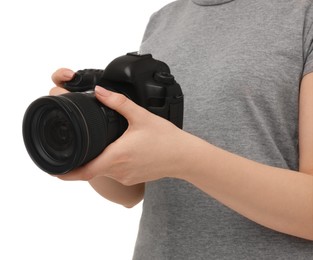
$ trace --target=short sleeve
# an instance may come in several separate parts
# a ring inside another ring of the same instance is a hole
[[[306,45],[307,45],[307,47],[304,52],[305,53],[304,60],[304,65],[303,76],[309,73],[313,72],[313,26],[312,26],[310,35],[307,36],[310,38],[306,40],[309,41]]]
[[[146,27],[142,40],[139,52],[140,54],[150,53],[149,50],[150,43],[147,43],[154,33],[156,33],[161,30],[162,31],[170,23],[169,18],[174,17],[173,12],[179,12],[178,7],[179,9],[178,1],[173,1],[175,2],[171,2],[152,14]]]
[[[155,30],[156,24],[155,17],[157,16],[157,12],[153,13],[150,17],[149,21],[147,25],[142,39],[142,43],[145,42],[146,39],[149,38],[150,34]]]
[[[308,10],[306,18],[305,25],[307,25],[304,29],[304,39],[303,44],[304,42],[303,48],[304,48],[303,52],[304,58],[304,63],[303,76],[309,73],[313,72],[313,4],[312,4],[310,9]]]

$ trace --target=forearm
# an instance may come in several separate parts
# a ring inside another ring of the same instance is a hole
[[[144,185],[143,183],[131,186],[126,186],[108,177],[100,176],[101,177],[96,177],[90,180],[89,179],[89,183],[93,188],[98,193],[105,198],[115,203],[120,204],[128,208],[130,208],[134,206],[138,203],[143,199],[144,189]]]
[[[199,139],[190,140],[188,154],[184,162],[185,170],[181,171],[182,175],[178,176],[178,178],[184,179],[239,213],[260,224],[275,230],[292,235],[313,240],[313,176],[308,174],[272,167],[249,160],[225,151],[209,144]],[[190,136],[191,139],[195,137]]]

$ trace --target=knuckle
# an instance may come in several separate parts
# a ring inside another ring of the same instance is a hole
[[[116,104],[116,107],[120,107],[127,103],[128,99],[126,98],[127,97],[121,94],[116,94],[114,97],[115,100],[114,100]]]

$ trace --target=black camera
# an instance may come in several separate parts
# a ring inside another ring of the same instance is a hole
[[[121,136],[128,126],[126,119],[116,112],[105,106],[96,99],[93,91],[96,85],[121,93],[149,111],[170,121],[182,129],[183,119],[183,94],[181,89],[170,72],[170,68],[164,62],[156,60],[150,54],[142,55],[135,53],[129,53],[115,59],[103,70],[88,69],[77,71],[72,80],[65,83],[64,87],[71,92],[58,96],[47,96],[39,98],[30,104],[25,113],[23,121],[23,137],[26,148],[30,156],[39,168],[50,174],[63,174],[90,161],[98,155],[111,143]]]

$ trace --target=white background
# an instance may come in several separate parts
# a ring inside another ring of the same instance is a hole
[[[0,2],[0,82],[1,86],[0,109],[0,174],[0,259],[62,260],[97,259],[131,259],[141,212],[141,204],[130,210],[107,201],[94,192],[86,182],[63,182],[39,170],[31,160],[25,150],[22,138],[22,120],[25,109],[34,100],[46,94],[53,85],[49,77],[58,67],[67,67],[76,70],[86,68],[104,68],[111,60],[128,52],[138,50],[145,27],[152,13],[171,1],[167,0],[115,0],[111,1],[103,0],[76,1],[68,0],[51,0],[47,1],[37,0],[12,0]]]

